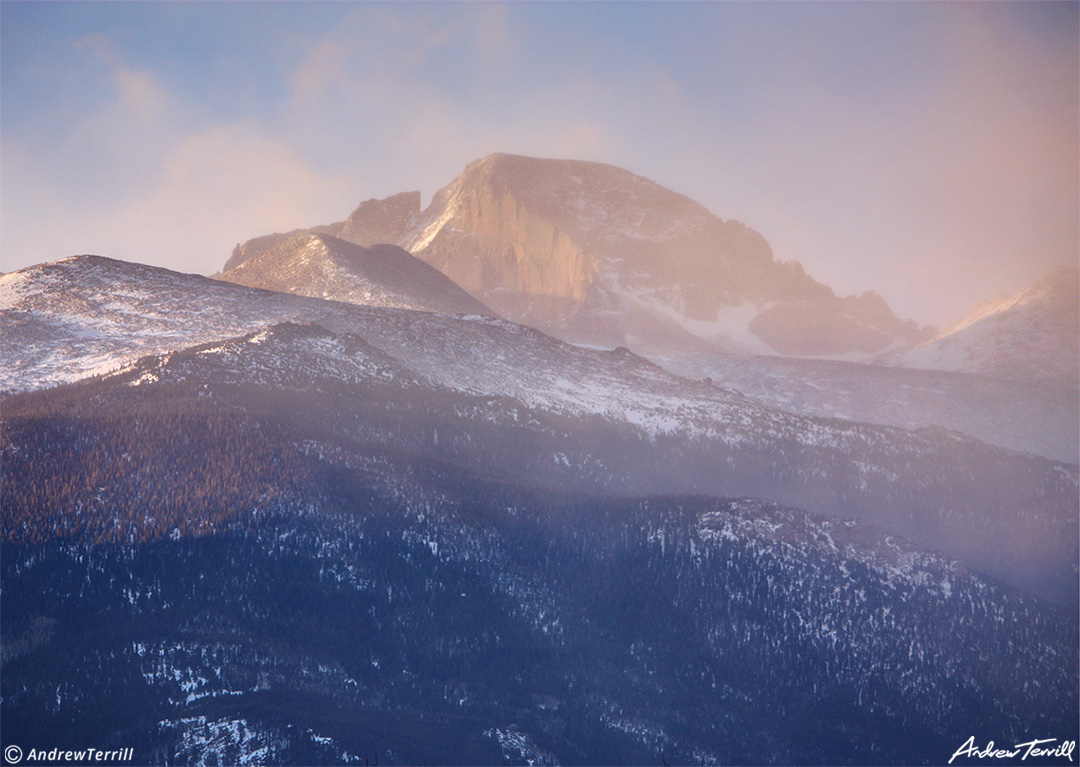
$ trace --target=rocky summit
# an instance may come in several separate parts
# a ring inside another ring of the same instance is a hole
[[[568,341],[610,347],[622,344],[646,356],[673,350],[747,352],[803,356],[869,356],[895,346],[907,346],[926,339],[933,332],[897,318],[881,297],[871,292],[843,298],[805,273],[797,261],[778,262],[762,235],[740,222],[722,220],[693,200],[625,170],[601,163],[493,154],[469,164],[461,174],[435,194],[430,205],[420,213],[418,192],[364,203],[345,222],[314,228],[365,246],[386,238],[439,270],[479,300],[507,318],[528,324]],[[230,265],[274,243],[283,235],[271,235],[237,246]]]

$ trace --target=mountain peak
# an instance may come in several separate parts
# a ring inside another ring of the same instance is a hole
[[[1080,268],[1059,264],[1025,290],[1013,295],[1000,295],[993,300],[981,302],[962,320],[915,349],[887,358],[887,363],[915,367],[975,373],[1003,379],[1066,385],[1075,389],[1080,383]]]
[[[463,189],[485,184],[491,186],[497,195],[509,194],[546,214],[575,219],[572,223],[587,230],[605,226],[611,236],[648,236],[650,220],[627,221],[618,219],[627,208],[649,208],[656,220],[666,211],[688,217],[714,218],[704,206],[653,181],[616,166],[592,161],[542,158],[504,153],[493,153],[470,163],[457,178],[441,191],[460,194]]]
[[[379,244],[366,248],[325,233],[301,231],[281,236],[275,243],[221,274],[218,279],[238,284],[300,295],[371,305],[455,314],[490,314],[490,310],[459,288],[444,275],[395,245]]]
[[[900,321],[877,294],[842,299],[808,275],[797,261],[778,263],[765,237],[741,222],[721,219],[694,200],[620,167],[592,161],[541,158],[498,152],[470,162],[460,175],[434,194],[430,206],[421,213],[418,191],[362,203],[347,221],[313,229],[365,246],[381,241],[400,245],[500,314],[571,342],[606,347],[625,345],[646,356],[667,359],[682,352],[747,352],[798,355],[872,355],[897,344],[910,345],[925,336],[913,322]],[[282,241],[288,235],[272,235],[239,245],[227,269]]]
[[[397,194],[383,199],[371,199],[361,203],[346,220],[337,231],[329,232],[335,236],[362,246],[368,246],[383,243],[400,243],[421,213],[421,193],[416,191]]]
[[[14,306],[36,301],[36,295],[50,301],[49,294],[63,294],[73,285],[78,284],[82,286],[93,285],[105,292],[117,284],[137,286],[141,280],[163,275],[178,279],[189,279],[211,282],[208,278],[198,275],[182,273],[159,267],[124,261],[105,256],[90,254],[79,254],[52,261],[34,265],[8,273],[0,275],[0,309],[8,309]],[[144,296],[134,288],[127,291],[125,298],[148,300],[150,296]]]
[[[540,158],[498,152],[471,162],[458,177],[437,192],[404,246],[504,315],[571,341],[604,346],[626,345],[649,357],[682,349],[797,354],[874,353],[898,341],[908,343],[917,339],[917,328],[896,318],[878,295],[839,300],[830,289],[810,278],[797,262],[777,263],[765,238],[741,222],[720,219],[696,201],[622,168],[597,162]]]

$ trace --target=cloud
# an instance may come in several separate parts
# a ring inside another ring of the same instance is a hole
[[[196,271],[207,273],[219,270],[229,254],[225,246],[261,234],[338,220],[331,211],[337,211],[351,190],[346,176],[324,177],[313,170],[285,145],[262,135],[252,126],[238,124],[214,127],[184,138],[164,158],[160,184],[148,195],[123,206],[105,225],[106,231],[124,231],[124,245],[136,260],[183,262]]]
[[[901,241],[907,252],[894,247],[882,270],[865,269],[867,279],[894,278],[901,300],[930,312],[932,301],[954,307],[947,313],[937,309],[941,323],[969,309],[974,297],[1021,290],[1057,263],[1076,262],[1080,181],[1076,41],[1066,51],[993,18],[974,22],[965,15],[973,10],[962,6],[946,29],[949,45],[945,64],[900,124],[872,126],[875,134],[892,137],[896,151],[881,189],[892,211],[871,221],[881,235]]]
[[[699,169],[680,189],[722,215],[742,219],[764,233],[779,258],[801,260],[811,274],[845,294],[877,289],[900,314],[940,325],[964,313],[980,298],[1022,289],[1056,263],[1076,261],[1078,197],[1077,57],[1075,36],[1050,45],[1045,35],[1026,34],[1014,17],[1020,7],[869,5],[816,7],[845,15],[846,25],[828,17],[794,18],[747,37],[744,45],[768,50],[769,57],[728,72],[729,61],[705,73],[720,85],[714,99],[685,99],[678,147],[659,151],[655,163],[684,168],[696,157]],[[742,105],[728,120],[710,107],[723,102],[724,82],[739,76]]]
[[[232,244],[261,234],[341,219],[342,200],[350,199],[354,191],[345,175],[326,177],[315,172],[288,148],[245,125],[218,126],[184,137],[162,157],[159,180],[151,188],[113,204],[104,212],[68,207],[37,174],[32,162],[5,167],[5,177],[30,195],[5,194],[5,218],[18,217],[22,224],[4,236],[5,263],[10,255],[21,263],[4,264],[6,268],[88,252],[199,273],[217,272],[227,258]]]
[[[288,98],[275,118],[216,122],[199,103],[187,101],[168,91],[151,71],[130,64],[113,41],[96,34],[79,39],[88,68],[98,68],[110,84],[103,100],[68,117],[62,142],[36,142],[31,137],[5,136],[5,218],[19,222],[4,229],[5,269],[80,252],[93,252],[191,271],[216,272],[233,243],[263,233],[343,219],[359,200],[419,188],[428,195],[455,176],[467,162],[493,151],[619,161],[614,115],[642,86],[620,91],[582,71],[546,87],[521,90],[501,79],[500,68],[519,56],[519,33],[506,7],[494,3],[460,7],[418,6],[392,12],[383,6],[360,6],[323,37],[312,40],[288,78]],[[673,91],[673,83],[654,70],[649,85]]]
[[[517,48],[517,36],[508,10],[504,5],[496,3],[483,3],[478,8],[478,13],[472,28],[473,44],[478,65],[484,69],[496,69],[508,65]]]
[[[121,59],[107,38],[99,34],[90,34],[75,42],[75,48],[89,48],[99,61],[107,67],[112,76],[118,95],[118,100],[128,111],[130,115],[143,122],[161,119],[168,99],[166,92],[149,71],[130,68]]]
[[[679,96],[678,86],[655,68],[642,81],[627,85],[598,79],[587,70],[558,65],[559,73],[550,72],[557,52],[533,40],[529,59],[524,59],[522,23],[502,4],[481,3],[446,6],[415,5],[361,7],[312,44],[293,74],[291,98],[283,111],[275,133],[325,168],[337,164],[350,168],[367,183],[365,194],[380,196],[419,187],[427,196],[452,179],[469,161],[495,151],[619,162],[617,148],[642,120],[633,114],[635,102],[647,100],[652,91],[663,90],[669,99]],[[622,152],[621,157],[631,168],[640,152]],[[539,82],[524,86],[521,80],[523,69]]]
[[[209,274],[220,269],[234,243],[267,232],[341,220],[348,212],[348,200],[357,194],[357,186],[342,172],[320,172],[254,121],[222,123],[197,120],[198,108],[180,101],[148,72],[127,66],[103,38],[86,38],[79,45],[93,51],[93,60],[107,71],[113,84],[111,95],[95,109],[72,119],[62,142],[34,141],[34,137],[6,136],[2,146],[4,215],[3,252],[4,270],[86,252]]]
[[[60,94],[77,92],[78,98],[55,97],[48,91],[40,95],[40,111],[47,117],[27,121],[20,131],[5,124],[2,149],[5,160],[15,162],[19,168],[33,164],[33,179],[21,179],[18,189],[51,187],[51,195],[66,202],[67,207],[102,213],[123,196],[140,193],[154,183],[162,155],[192,126],[191,109],[177,103],[150,71],[126,65],[107,40],[96,34],[79,39],[71,47],[77,54],[70,68],[56,84]],[[4,167],[4,189],[20,196],[19,205],[27,205]],[[5,208],[14,198],[5,194]]]
[[[329,92],[333,84],[341,80],[344,76],[343,66],[349,54],[343,46],[331,39],[323,39],[316,44],[294,73],[291,79],[293,98],[300,105],[312,104]]]
[[[31,183],[40,193],[32,206],[18,206],[17,214],[39,223],[19,228],[34,234],[5,241],[5,253],[13,252],[28,263],[87,252],[203,273],[217,272],[226,259],[232,244],[257,235],[341,219],[341,201],[350,197],[350,183],[345,176],[327,177],[315,172],[285,146],[244,125],[217,126],[186,137],[165,154],[159,182],[144,193],[121,201],[103,215],[81,211],[75,216],[46,189]],[[6,168],[17,180],[33,173],[29,168]]]

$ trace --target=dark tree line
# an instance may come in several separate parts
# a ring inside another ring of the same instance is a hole
[[[30,542],[59,538],[89,542],[137,542],[169,535],[202,535],[233,525],[249,525],[252,512],[294,502],[311,471],[279,426],[243,412],[202,402],[196,397],[153,392],[127,400],[125,408],[103,406],[92,398],[63,401],[66,407],[50,412],[48,391],[5,412],[2,437],[3,481],[2,538]]]

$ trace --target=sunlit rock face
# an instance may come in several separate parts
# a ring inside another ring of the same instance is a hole
[[[377,244],[397,243],[403,239],[417,220],[421,211],[421,195],[419,191],[412,191],[398,194],[382,200],[371,199],[360,204],[351,215],[334,230],[327,233],[366,247]]]
[[[607,345],[622,344],[646,354],[675,347],[805,355],[867,354],[919,337],[915,324],[900,322],[877,295],[838,299],[829,288],[811,279],[796,262],[778,263],[763,236],[739,222],[721,220],[695,201],[627,171],[603,164],[494,154],[470,164],[460,176],[437,193],[404,246],[502,314],[573,341]]]
[[[549,216],[535,213],[508,189],[487,183],[473,183],[467,176],[460,182],[442,191],[428,213],[428,225],[415,234],[409,243],[425,259],[472,292],[488,296],[508,307],[521,300],[558,299],[571,312],[580,309],[590,287],[598,277],[599,255],[586,249],[581,240],[560,229]]]
[[[763,236],[740,222],[722,220],[696,202],[626,170],[597,163],[495,154],[471,163],[422,210],[419,191],[361,203],[347,220],[306,230],[307,235],[332,235],[365,247],[381,242],[395,243],[498,314],[575,344],[604,348],[625,347],[678,374],[698,379],[707,377],[775,407],[805,415],[835,417],[913,428],[935,423],[997,445],[1076,463],[1075,419],[1080,345],[1077,269],[1060,268],[1023,293],[986,302],[962,322],[941,332],[899,320],[877,292],[841,297],[812,278],[797,261],[777,261]],[[330,270],[316,281],[297,281],[277,272],[280,265],[261,269],[258,281],[244,279],[243,284],[361,303],[373,303],[370,291],[358,290],[346,272]],[[280,245],[295,233],[260,236],[238,246],[229,262],[234,266]]]

